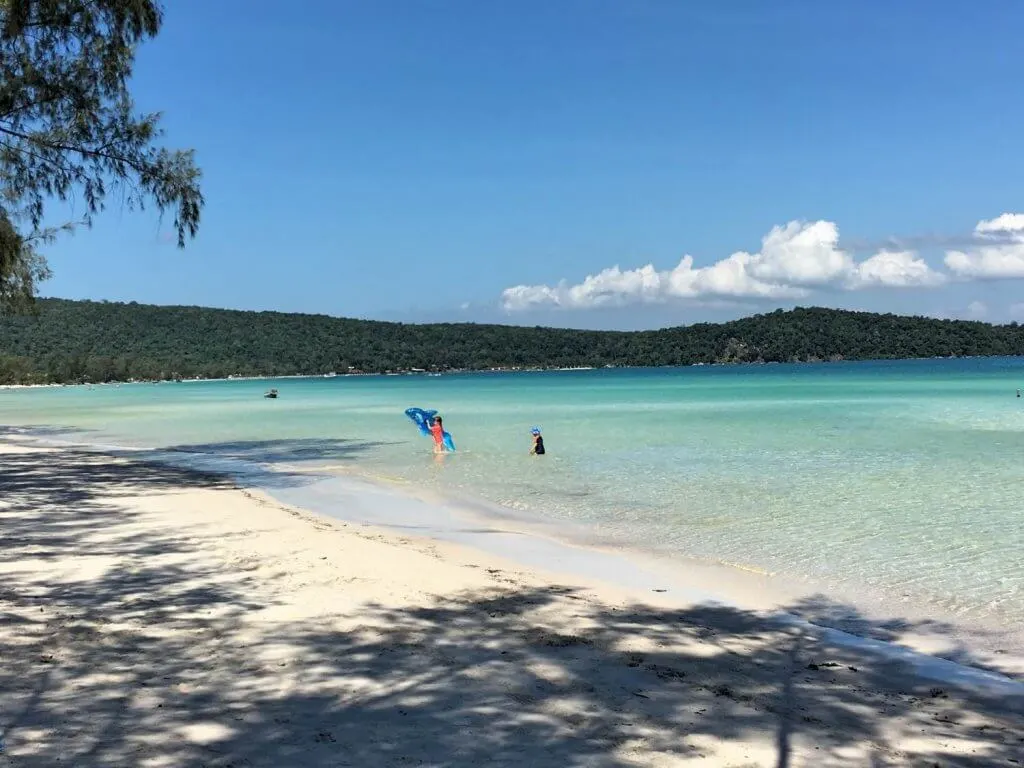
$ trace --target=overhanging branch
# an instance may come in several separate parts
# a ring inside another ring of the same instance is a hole
[[[0,133],[8,135],[39,146],[54,150],[77,153],[85,157],[108,160],[112,162],[125,164],[137,173],[142,174],[146,173],[149,169],[139,165],[136,161],[124,156],[115,155],[101,149],[90,149],[86,147],[76,146],[42,140],[37,136],[8,128],[0,125]]]

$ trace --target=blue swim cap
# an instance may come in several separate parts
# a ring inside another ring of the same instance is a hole
[[[530,432],[531,430],[531,434],[535,435],[539,435],[541,432],[540,428],[536,426],[532,426]]]

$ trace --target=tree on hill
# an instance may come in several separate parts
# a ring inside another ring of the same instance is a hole
[[[40,299],[37,315],[0,318],[0,383],[86,382],[241,375],[322,374],[347,371],[376,372],[419,369],[436,371],[593,366],[667,366],[715,363],[771,363],[991,355],[1024,355],[1024,327],[811,308],[772,312],[718,324],[705,323],[655,331],[626,332],[467,324],[401,324],[314,315]]]
[[[164,13],[158,0],[0,0],[0,265],[0,309],[21,309],[32,301],[39,282],[50,274],[37,246],[77,224],[89,225],[113,193],[128,209],[140,209],[152,203],[161,213],[172,210],[179,248],[197,232],[203,200],[199,185],[200,175],[192,151],[172,150],[160,146],[159,114],[138,114],[128,88],[138,44],[158,34]],[[82,220],[56,228],[43,226],[48,201],[67,201],[72,195],[86,204]]]

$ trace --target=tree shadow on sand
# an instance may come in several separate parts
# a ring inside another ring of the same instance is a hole
[[[384,441],[365,441],[340,438],[296,438],[272,440],[232,441],[212,443],[175,445],[160,450],[162,459],[203,468],[229,472],[243,483],[269,489],[294,487],[307,485],[330,476],[326,471],[326,466],[350,463],[383,446],[398,444]]]
[[[780,625],[750,612],[715,605],[673,610],[640,605],[611,606],[569,586],[537,587],[513,573],[491,570],[488,588],[396,605],[368,604],[347,608],[344,583],[337,584],[340,608],[315,622],[262,622],[256,642],[242,646],[240,629],[273,604],[258,596],[270,576],[228,564],[213,566],[193,557],[194,544],[170,528],[137,535],[130,524],[135,512],[118,504],[117,498],[181,487],[219,487],[216,480],[194,473],[166,474],[144,466],[92,476],[62,468],[79,460],[72,452],[36,456],[0,482],[1,507],[2,563],[9,564],[0,588],[0,725],[14,766],[130,766],[161,756],[162,764],[190,766],[508,766],[625,768],[707,757],[739,766],[1012,766],[1024,756],[1024,698],[1014,695],[940,686],[914,678],[903,661],[875,659],[831,642],[812,628]],[[107,558],[90,576],[57,581],[36,578],[31,563],[40,558]],[[850,608],[820,599],[792,610],[831,612],[859,619],[881,634],[914,626],[909,621],[871,622]],[[63,485],[84,485],[73,495]]]
[[[95,449],[84,447],[60,449],[60,460],[47,464],[28,454],[7,454],[2,461],[4,470],[0,478],[0,494],[32,491],[35,502],[79,502],[91,496],[126,493],[126,489],[144,487],[148,492],[179,487],[183,481],[195,487],[230,487],[229,475],[243,485],[267,488],[283,488],[307,485],[329,476],[319,469],[321,464],[352,461],[379,447],[390,443],[329,438],[310,438],[178,445],[154,450],[122,448],[114,449]],[[0,430],[0,436],[18,443],[18,438],[44,436],[44,433],[17,431],[6,435]],[[37,446],[32,442],[22,442],[27,447]],[[113,463],[111,456],[125,461]]]
[[[298,438],[278,440],[251,440],[169,446],[166,451],[190,454],[210,454],[236,460],[278,463],[324,462],[349,460],[380,447],[400,443],[381,441],[362,441],[332,438]]]
[[[185,487],[196,488],[228,488],[234,485],[229,478],[156,462],[136,461],[114,461],[109,454],[89,450],[68,449],[46,452],[4,453],[0,459],[0,497],[9,504],[38,505],[78,504],[112,496],[139,495],[172,491]]]

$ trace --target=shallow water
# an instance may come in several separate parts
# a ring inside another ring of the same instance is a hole
[[[600,537],[664,553],[722,560],[852,593],[868,592],[914,603],[928,614],[1005,626],[1024,621],[1024,503],[1024,401],[1014,394],[1024,383],[1024,359],[975,359],[888,362],[382,377],[345,377],[278,380],[279,400],[263,400],[267,382],[240,381],[9,390],[0,392],[0,424],[75,428],[71,439],[110,445],[168,448],[220,458],[230,465],[349,472],[413,481],[419,488],[487,500],[523,515],[579,524]],[[412,405],[441,411],[460,451],[439,461],[402,411]],[[548,455],[529,457],[529,428],[543,427]],[[267,485],[287,476],[260,475]]]

